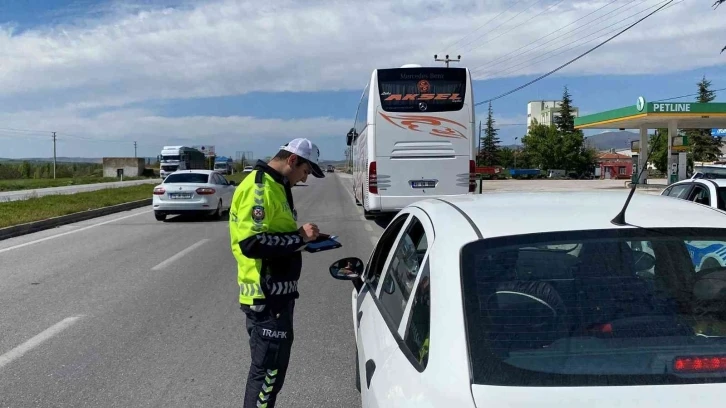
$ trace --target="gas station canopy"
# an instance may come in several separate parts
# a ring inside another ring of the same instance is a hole
[[[576,129],[639,129],[639,141],[631,141],[632,150],[640,153],[638,157],[638,168],[643,169],[634,182],[645,185],[648,176],[645,164],[649,162],[648,129],[668,128],[668,133],[667,137],[668,164],[667,168],[671,169],[670,182],[686,179],[687,175],[687,158],[688,142],[687,137],[678,135],[678,129],[711,129],[713,133],[718,129],[726,128],[726,103],[698,103],[648,102],[640,95],[635,105],[575,118],[574,123]]]
[[[669,124],[675,121],[679,129],[691,129],[702,128],[707,129],[726,128],[726,103],[690,103],[646,102],[641,96],[635,106],[630,106],[575,118],[575,129],[639,129],[644,128],[648,129],[667,128]]]

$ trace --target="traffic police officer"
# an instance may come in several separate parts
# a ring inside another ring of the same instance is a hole
[[[243,407],[248,408],[272,408],[285,379],[293,340],[293,312],[302,265],[301,249],[305,243],[316,239],[319,233],[317,225],[309,223],[298,228],[291,187],[301,181],[305,181],[310,173],[321,179],[325,176],[318,164],[319,148],[308,139],[298,138],[286,144],[269,163],[258,161],[252,172],[237,187],[231,205],[229,222],[232,252],[238,263],[239,300],[246,317],[246,328],[250,338],[251,364],[247,381]]]

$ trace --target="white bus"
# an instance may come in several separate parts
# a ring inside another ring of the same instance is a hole
[[[473,96],[471,76],[468,68],[423,67],[411,64],[396,68],[374,70],[360,100],[354,126],[347,135],[347,143],[350,147],[353,172],[353,194],[358,204],[363,206],[365,216],[370,219],[378,214],[396,212],[409,204],[424,199],[435,197],[464,195],[474,192],[475,184],[472,178],[475,168],[475,133]]]

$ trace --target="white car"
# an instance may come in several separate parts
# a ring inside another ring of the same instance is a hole
[[[686,242],[704,241],[726,243],[726,214],[682,201],[649,195],[634,195],[625,213],[625,224],[612,221],[624,205],[627,194],[616,192],[535,193],[497,193],[458,198],[421,200],[401,210],[382,234],[367,263],[358,258],[344,258],[331,265],[330,274],[337,279],[352,280],[352,325],[356,346],[356,379],[364,408],[411,407],[493,407],[524,408],[539,407],[650,407],[719,406],[726,391],[726,268],[697,272]]]
[[[201,212],[210,214],[219,219],[224,211],[228,211],[235,191],[235,182],[227,181],[224,176],[213,170],[181,170],[173,173],[166,178],[163,183],[155,187],[153,193],[153,207],[156,219],[160,221],[165,220],[167,215],[178,214],[197,213]]]
[[[717,209],[726,211],[726,179],[691,178],[674,183],[669,186],[662,191],[660,195],[691,201]]]

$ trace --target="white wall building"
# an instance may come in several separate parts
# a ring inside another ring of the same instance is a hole
[[[559,116],[561,101],[559,100],[541,100],[537,101],[530,101],[527,105],[527,131],[528,133],[534,118],[538,123],[548,125],[554,123],[554,117]],[[579,108],[573,106],[573,116],[577,117],[579,114]]]

